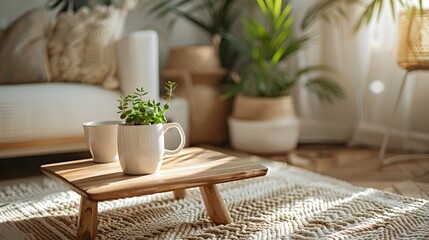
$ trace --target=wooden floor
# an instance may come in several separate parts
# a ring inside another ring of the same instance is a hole
[[[261,157],[279,161],[284,161],[297,166],[325,175],[344,180],[358,186],[370,187],[388,191],[407,196],[429,199],[429,159],[411,161],[392,164],[382,167],[378,158],[378,150],[363,148],[352,148],[341,145],[301,145],[294,153],[271,156],[261,156]],[[400,155],[397,153],[393,153],[389,152],[387,156]]]

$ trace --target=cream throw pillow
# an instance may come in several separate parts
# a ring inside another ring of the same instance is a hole
[[[119,82],[117,78],[117,67],[114,43],[120,36],[120,31],[122,30],[127,10],[110,7],[97,6],[94,9],[82,8],[76,13],[69,12],[61,14],[53,25],[53,32],[48,44],[48,49],[49,61],[52,77],[52,81],[61,81],[80,82],[92,84],[98,84],[108,89],[115,89],[119,87]]]
[[[47,39],[46,35],[47,17],[47,11],[41,7],[27,12],[9,25],[6,29],[2,31],[0,38],[0,84],[34,83],[35,82],[47,82],[50,77],[47,61],[46,50]]]

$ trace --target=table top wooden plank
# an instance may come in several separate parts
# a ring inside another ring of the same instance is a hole
[[[124,174],[118,162],[112,163],[95,163],[90,159],[51,164],[41,166],[42,171],[47,175],[63,183],[81,195],[93,201],[102,201],[115,199],[169,191],[200,186],[208,184],[215,184],[266,175],[267,171],[267,167],[221,153],[201,148],[188,148],[183,150],[177,155],[166,157],[160,171],[155,174],[137,176]]]

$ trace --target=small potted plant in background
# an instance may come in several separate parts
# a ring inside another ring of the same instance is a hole
[[[160,169],[164,154],[175,154],[181,151],[185,144],[185,135],[183,130],[178,123],[168,123],[165,117],[165,113],[169,108],[169,103],[178,84],[168,81],[165,88],[167,97],[163,98],[167,101],[164,105],[154,100],[145,100],[143,99],[147,92],[142,88],[138,89],[133,93],[119,99],[118,112],[120,115],[121,119],[125,119],[125,123],[118,126],[118,152],[120,164],[125,174],[138,175],[155,173]],[[166,150],[164,146],[164,133],[172,128],[176,128],[180,134],[181,142],[176,150]]]
[[[267,154],[285,152],[296,147],[298,141],[300,122],[295,113],[291,91],[296,86],[302,75],[317,71],[322,72],[329,69],[323,66],[313,66],[293,72],[281,65],[295,54],[304,48],[310,37],[298,37],[294,35],[292,26],[293,20],[290,3],[283,5],[282,0],[258,0],[257,2],[266,22],[262,24],[250,17],[246,17],[242,21],[244,29],[244,40],[240,41],[231,35],[224,35],[238,49],[245,62],[244,66],[239,73],[240,78],[237,82],[229,87],[229,91],[225,94],[226,98],[237,95],[234,100],[232,114],[228,121],[231,145],[236,149],[242,150],[253,153]],[[315,93],[321,100],[331,102],[336,98],[344,97],[344,92],[340,86],[329,78],[322,75],[314,76],[306,81],[305,86]]]

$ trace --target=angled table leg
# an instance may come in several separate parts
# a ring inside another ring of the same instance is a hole
[[[227,224],[231,222],[232,220],[229,212],[225,205],[225,204],[218,190],[216,185],[209,184],[200,187],[200,191],[206,208],[208,214],[212,221],[217,224]]]
[[[174,190],[173,192],[175,200],[176,199],[184,199],[186,196],[186,189],[180,189],[178,190]]]
[[[92,201],[82,196],[81,195],[80,210],[77,225],[77,238],[80,239],[95,239],[97,233],[98,217],[98,202],[94,201]]]

